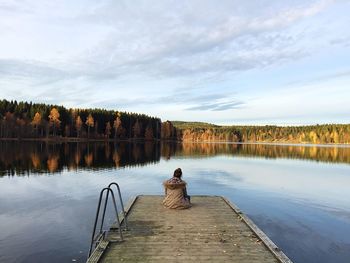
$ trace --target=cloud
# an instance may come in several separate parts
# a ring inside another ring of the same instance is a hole
[[[27,60],[19,61],[26,72],[34,78],[39,78],[39,74],[45,77],[56,74],[56,79],[68,77],[75,78],[88,77],[95,81],[115,79],[116,80],[127,75],[150,76],[157,78],[191,77],[197,75],[221,74],[244,71],[300,58],[309,54],[306,49],[298,44],[301,39],[297,39],[295,33],[289,32],[288,27],[299,21],[318,14],[333,1],[319,1],[285,6],[269,2],[269,8],[257,11],[261,3],[256,2],[241,6],[242,12],[237,11],[237,5],[226,0],[220,8],[209,1],[195,2],[188,4],[158,3],[150,9],[148,4],[132,4],[110,1],[103,1],[99,4],[93,3],[78,10],[78,4],[66,3],[45,4],[41,8],[27,1],[22,7],[14,3],[6,5],[11,15],[6,16],[2,19],[12,19],[7,24],[11,24],[16,17],[18,26],[14,31],[18,33],[15,37],[20,38],[20,32],[27,28],[35,33],[31,36],[40,48],[46,42],[44,52],[36,51],[37,57],[31,57],[29,49]],[[57,49],[67,45],[58,37],[66,38],[70,36],[69,56],[63,51],[58,53]],[[52,30],[58,31],[52,40],[41,38],[43,34],[51,35]],[[17,68],[9,67],[5,73],[14,75],[18,73]],[[84,34],[85,43],[81,43],[78,37],[83,38],[80,32],[88,31]],[[31,16],[21,15],[23,10],[27,10]],[[253,17],[249,14],[253,11],[259,15]],[[52,41],[54,40],[61,42],[61,47]],[[46,8],[50,11],[51,17],[46,14]],[[33,52],[36,46],[30,46]],[[44,25],[37,22],[44,20]],[[55,58],[48,61],[48,56]],[[98,32],[105,32],[101,36]]]
[[[0,83],[3,96],[10,99],[22,99],[64,104],[69,106],[102,107],[131,111],[150,112],[155,115],[173,114],[177,119],[194,116],[200,118],[227,119],[234,109],[236,119],[251,119],[263,112],[266,101],[273,103],[271,113],[266,118],[279,118],[279,97],[272,102],[270,95],[294,85],[302,85],[303,78],[312,79],[320,75],[315,73],[322,66],[322,75],[336,75],[328,80],[333,82],[348,72],[346,47],[350,36],[345,26],[350,22],[344,2],[321,0],[299,0],[291,2],[262,0],[240,1],[222,0],[219,5],[211,1],[192,1],[187,3],[175,1],[136,2],[105,0],[100,1],[86,0],[50,2],[39,0],[22,2],[10,1],[0,4]],[[264,102],[254,108],[255,112],[250,112],[254,98],[260,98],[263,93],[269,94]],[[309,104],[317,106],[321,94],[316,90],[314,99]],[[205,117],[200,115],[200,111],[206,111]],[[285,116],[292,113],[285,109]],[[344,54],[336,53],[341,48]]]
[[[161,5],[151,10],[147,6],[139,5],[137,11],[132,8],[109,3],[97,9],[93,13],[79,18],[90,23],[97,21],[108,24],[112,29],[109,35],[89,51],[88,61],[85,59],[87,54],[82,53],[79,59],[86,64],[91,60],[106,72],[118,72],[122,74],[138,73],[158,77],[174,77],[190,75],[242,71],[295,59],[307,55],[307,51],[296,44],[301,42],[287,30],[290,25],[308,17],[314,16],[326,8],[333,1],[322,1],[304,5],[299,5],[283,8],[267,12],[261,12],[259,16],[252,18],[247,14],[234,13],[234,9],[220,10],[220,14],[209,11],[212,7],[210,3],[205,2],[200,5],[189,5],[181,9],[182,5],[176,5],[173,10],[166,9]],[[137,17],[131,14],[137,13]],[[125,15],[129,13],[129,18]]]
[[[194,93],[188,92],[176,92],[169,95],[152,98],[139,98],[123,97],[116,101],[114,98],[100,100],[92,104],[93,107],[100,107],[115,108],[117,106],[120,108],[133,108],[143,106],[148,107],[156,105],[160,108],[164,106],[170,106],[178,108],[179,110],[192,111],[225,111],[233,109],[237,109],[242,108],[245,104],[244,102],[234,98],[234,95],[230,94],[220,93],[212,93],[203,95],[199,95]]]
[[[330,41],[330,44],[337,46],[338,45],[346,47],[349,47],[350,45],[350,37],[343,37],[339,38],[333,39]]]
[[[204,110],[217,111],[225,111],[227,110],[240,108],[245,103],[238,101],[232,101],[234,102],[224,103],[218,102],[209,104],[205,104],[197,106],[187,108],[186,110],[193,110],[200,111]]]
[[[323,83],[328,81],[332,81],[344,78],[346,79],[350,79],[350,70],[338,70],[338,71],[327,74],[315,76],[309,76],[304,80],[302,80],[290,82],[286,85],[290,86],[294,86],[299,85],[299,86],[303,85],[307,85]]]
[[[73,72],[66,71],[53,67],[46,63],[35,61],[12,59],[0,59],[0,78],[28,79],[39,80],[45,79],[60,80],[73,76]]]
[[[198,111],[202,110],[213,111],[224,111],[232,109],[236,109],[242,107],[245,103],[234,98],[233,95],[222,93],[213,93],[202,95],[194,94],[187,92],[183,92],[168,96],[159,98],[150,103],[170,103],[175,104],[183,108],[188,111]],[[187,105],[193,105],[189,107]]]
[[[196,103],[203,103],[214,100],[221,99],[227,96],[223,93],[215,93],[207,94],[203,95],[193,94],[189,92],[176,92],[172,94],[171,95],[158,98],[154,101],[152,103],[156,102],[159,103],[164,102],[166,103],[170,101],[177,104]]]

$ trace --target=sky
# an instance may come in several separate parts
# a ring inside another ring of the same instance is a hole
[[[92,0],[8,1],[0,0],[0,99],[49,103],[76,108],[99,108],[142,113],[168,120],[201,121],[225,125],[256,124],[294,125],[324,123],[350,123],[350,1],[345,0],[333,1],[329,0],[313,1],[305,0],[283,1],[277,0],[225,1],[152,1]]]

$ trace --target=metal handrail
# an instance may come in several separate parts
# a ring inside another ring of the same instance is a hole
[[[126,212],[124,208],[124,206],[120,189],[119,184],[115,182],[113,182],[108,185],[108,188],[111,188],[111,186],[115,185],[117,188],[120,202],[123,215],[123,220],[122,218],[121,223],[123,223],[124,221],[125,231],[128,230],[127,225],[127,221]],[[103,215],[103,220],[104,218],[104,217],[106,209],[108,198],[109,191],[108,193],[107,191],[107,195],[105,203]]]
[[[108,199],[109,193],[110,191],[112,198],[114,207],[116,215],[117,222],[120,236],[120,239],[123,240],[123,236],[120,224],[120,222],[117,207],[113,190],[112,190],[109,185],[108,187],[102,189],[100,193],[98,205],[95,219],[93,232],[92,234],[90,247],[88,255],[89,258],[91,256],[92,248],[95,241],[100,243],[100,241],[95,238],[95,236],[96,228],[99,216],[102,199],[104,192],[107,191],[106,197],[105,200],[105,204],[103,213],[103,217],[101,221],[101,224],[98,236],[99,237],[100,237],[102,233],[103,235],[105,234],[102,230],[104,222],[104,218]],[[118,185],[118,190],[120,197],[120,189]],[[115,184],[117,183],[113,183],[111,184]],[[124,216],[125,218],[125,214],[124,212]]]

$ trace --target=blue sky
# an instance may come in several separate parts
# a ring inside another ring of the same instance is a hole
[[[144,113],[170,120],[205,121],[220,124],[276,124],[287,125],[325,123],[350,123],[350,1],[273,1],[269,0],[245,1],[115,1],[79,0],[73,1],[0,1],[0,98],[59,104],[68,107],[96,107]]]

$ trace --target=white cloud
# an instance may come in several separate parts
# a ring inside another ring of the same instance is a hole
[[[198,110],[209,110],[206,121],[228,120],[232,112],[242,120],[253,119],[249,110],[255,110],[261,115],[263,105],[252,107],[251,98],[260,93],[262,71],[267,69],[278,72],[279,66],[287,66],[297,61],[311,74],[318,69],[307,68],[302,62],[319,57],[335,47],[346,48],[350,34],[345,31],[349,19],[346,10],[348,3],[333,1],[296,1],[289,3],[278,1],[221,1],[219,5],[211,1],[192,1],[184,4],[177,1],[148,2],[108,1],[32,1],[0,3],[0,83],[4,98],[12,99],[41,100],[52,103],[56,100],[68,106],[120,107],[124,110],[152,113],[167,119],[198,118]],[[342,71],[350,70],[340,63],[339,55],[325,58],[323,62],[331,61],[329,68],[324,71],[326,76],[332,73],[334,64]],[[283,80],[275,89],[285,89],[282,84],[299,80],[295,74],[286,71],[283,76],[277,76]],[[245,72],[259,72],[247,88],[241,79]],[[284,100],[279,97],[270,96],[266,99],[274,110]],[[288,115],[290,111],[286,110],[282,113],[265,116],[271,120]],[[185,89],[187,99],[177,100]],[[221,94],[217,99],[213,94]],[[209,93],[209,99],[203,99]],[[247,96],[250,91],[253,95]]]

